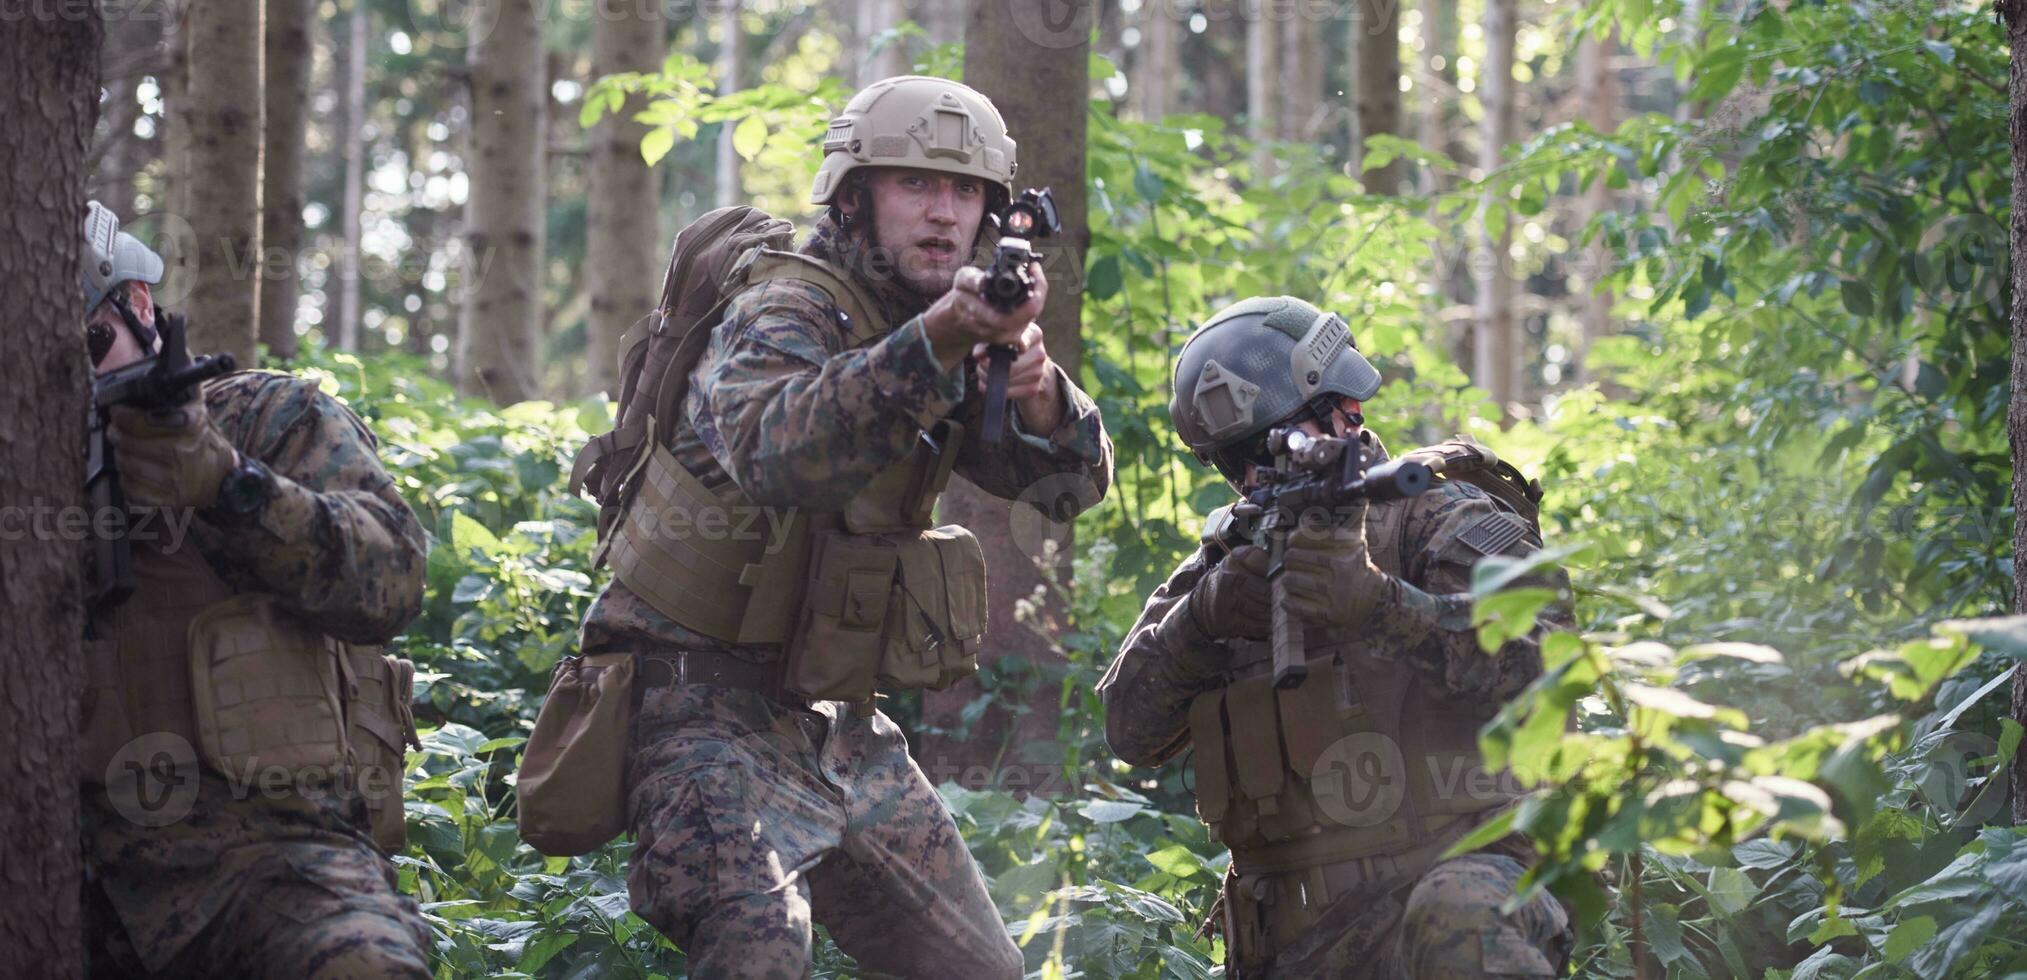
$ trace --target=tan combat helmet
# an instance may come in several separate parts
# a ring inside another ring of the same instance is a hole
[[[832,121],[823,141],[825,156],[812,188],[811,204],[828,205],[852,169],[876,166],[908,167],[974,176],[995,184],[1011,195],[1015,161],[1015,142],[1008,135],[1003,117],[986,97],[970,87],[945,79],[921,76],[900,76],[876,82],[859,92]]]
[[[1269,429],[1327,395],[1341,395],[1363,401],[1375,395],[1382,381],[1376,368],[1357,350],[1347,324],[1336,315],[1292,296],[1245,299],[1217,313],[1188,339],[1176,359],[1170,415],[1177,434],[1201,461],[1215,465],[1230,481],[1240,480],[1247,460],[1257,461],[1259,447]]]

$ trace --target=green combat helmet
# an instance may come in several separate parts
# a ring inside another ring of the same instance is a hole
[[[829,205],[850,172],[862,167],[909,167],[978,177],[1011,195],[1016,151],[1001,114],[984,95],[958,82],[923,76],[900,76],[875,82],[859,92],[830,124],[823,141],[824,159],[812,185],[811,204]]]
[[[1282,296],[1246,299],[1220,311],[1186,341],[1176,363],[1170,416],[1179,436],[1201,461],[1214,465],[1234,485],[1244,478],[1247,461],[1269,462],[1264,440],[1269,428],[1328,395],[1341,395],[1362,401],[1373,397],[1382,381],[1376,368],[1357,350],[1345,321],[1298,298]]]

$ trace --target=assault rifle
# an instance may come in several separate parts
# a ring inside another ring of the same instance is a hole
[[[92,514],[127,513],[127,505],[107,433],[113,407],[123,405],[150,411],[180,404],[194,385],[235,370],[236,362],[231,353],[193,358],[188,354],[184,316],[164,312],[158,316],[160,352],[96,377],[87,425],[87,450],[86,491]],[[121,520],[117,534],[95,536],[95,578],[90,607],[94,614],[119,605],[130,596],[134,588],[131,566],[131,543],[125,535],[126,520]],[[116,295],[113,300],[133,336],[143,335],[139,322],[123,299]]]
[[[1287,599],[1284,561],[1289,533],[1300,525],[1305,515],[1324,515],[1353,502],[1401,500],[1421,494],[1432,484],[1432,470],[1425,464],[1410,460],[1394,460],[1367,468],[1363,444],[1355,439],[1312,436],[1292,425],[1270,429],[1266,446],[1275,459],[1274,467],[1256,470],[1257,487],[1231,509],[1225,525],[1213,529],[1213,536],[1227,551],[1240,544],[1251,544],[1268,552],[1271,596],[1271,632],[1275,688],[1284,689],[1299,686],[1307,677],[1303,623],[1291,612]]]
[[[1060,222],[1049,188],[1024,190],[995,220],[1002,234],[984,286],[984,300],[1002,313],[1011,311],[1026,302],[1035,286],[1029,265],[1034,261],[1033,240],[1060,232]],[[989,361],[986,400],[980,438],[992,445],[1001,442],[1010,366],[1017,352],[1012,346],[995,344],[988,347]]]

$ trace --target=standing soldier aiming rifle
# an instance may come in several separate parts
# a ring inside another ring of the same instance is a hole
[[[1448,861],[1437,860],[1450,845],[1512,803],[1518,792],[1485,770],[1475,741],[1479,727],[1542,671],[1536,635],[1515,639],[1488,656],[1470,626],[1469,570],[1480,558],[1538,551],[1537,488],[1474,443],[1444,443],[1381,466],[1387,451],[1359,412],[1381,382],[1339,318],[1297,298],[1248,299],[1217,314],[1188,340],[1177,360],[1171,416],[1182,440],[1248,498],[1208,520],[1204,544],[1152,595],[1100,686],[1112,750],[1130,764],[1155,766],[1190,748],[1199,812],[1234,855],[1221,900],[1228,975],[1236,980],[1363,977],[1442,978],[1558,975],[1570,942],[1566,911],[1546,895],[1501,914],[1531,856],[1517,837]]]
[[[616,429],[588,445],[572,475],[601,501],[601,550],[616,578],[586,614],[580,656],[561,666],[522,763],[521,833],[549,853],[581,853],[630,824],[635,839],[628,879],[632,908],[686,951],[691,977],[802,977],[809,971],[814,920],[864,969],[904,977],[1018,978],[1023,962],[955,825],[891,719],[874,709],[875,691],[945,687],[974,673],[986,606],[983,553],[965,528],[930,526],[935,499],[953,472],[1008,500],[1047,476],[1080,473],[1102,491],[1111,481],[1111,447],[1093,403],[1049,357],[1034,321],[1048,294],[1038,263],[1028,269],[1032,291],[1002,308],[989,303],[973,255],[997,241],[987,215],[1010,202],[1016,151],[998,111],[976,90],[942,79],[901,76],[861,90],[829,127],[811,201],[828,209],[801,249],[789,251],[788,226],[748,208],[721,208],[679,235],[660,306],[626,341]],[[1012,347],[999,419],[985,420],[987,345]],[[1006,435],[995,447],[977,437],[994,420]]]
[[[428,978],[429,934],[414,901],[395,892],[396,875],[384,850],[401,846],[403,745],[415,738],[409,706],[413,666],[378,651],[420,611],[426,543],[421,527],[376,459],[374,440],[357,417],[309,381],[273,372],[240,372],[198,384],[225,363],[183,356],[180,317],[156,311],[150,287],[161,279],[162,261],[94,201],[88,206],[81,284],[89,313],[83,336],[95,368],[93,499],[117,513],[93,515],[95,526],[136,529],[95,549],[81,751],[88,949],[94,977]],[[189,541],[140,530],[187,526]],[[149,511],[186,515],[146,521]]]

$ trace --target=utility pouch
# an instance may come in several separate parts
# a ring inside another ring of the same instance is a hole
[[[879,675],[881,686],[899,689],[943,689],[978,672],[978,652],[987,621],[985,567],[981,546],[969,530],[955,524],[928,530],[899,547],[899,572],[886,625]]]
[[[392,854],[405,846],[404,778],[407,748],[421,748],[412,710],[414,664],[408,660],[382,654],[379,647],[348,647],[343,665],[346,673],[346,708],[353,775],[368,812],[370,833],[376,843]]]
[[[892,535],[854,533],[834,530],[816,533],[799,623],[788,644],[784,689],[789,693],[812,700],[869,701],[873,695],[884,643],[883,630],[895,604],[897,575],[902,546]]]
[[[336,775],[347,760],[336,642],[281,609],[268,595],[243,594],[206,608],[190,621],[188,632],[192,692],[201,753],[205,763],[235,779],[264,779],[266,773],[281,769],[295,782],[314,774],[327,778]]]
[[[520,837],[538,851],[549,856],[578,856],[594,850],[625,830],[627,814],[625,773],[633,720],[638,708],[636,659],[630,652],[567,657],[556,665],[549,690],[523,753],[517,784]]]

